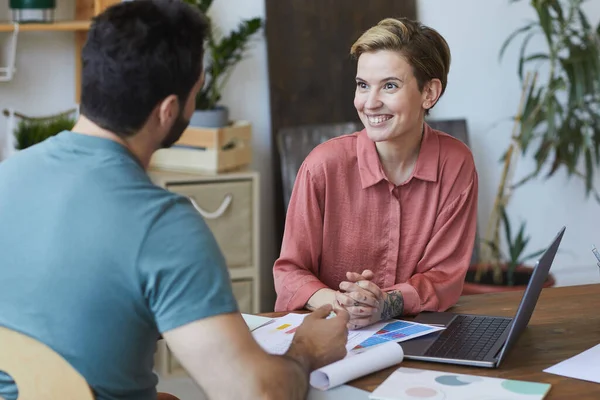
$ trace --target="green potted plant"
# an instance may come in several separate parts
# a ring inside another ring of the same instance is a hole
[[[546,250],[541,249],[528,254],[524,254],[531,237],[525,234],[526,224],[523,220],[514,238],[512,234],[511,224],[505,209],[501,207],[501,219],[508,251],[504,252],[497,243],[491,242],[485,244],[490,247],[496,261],[494,265],[488,264],[480,264],[477,269],[471,269],[467,274],[467,278],[463,290],[463,294],[477,294],[513,290],[524,290],[531,275],[532,267],[526,264],[534,260]],[[543,287],[549,287],[555,284],[555,278],[550,274]],[[480,274],[476,282],[474,276]],[[498,284],[501,281],[503,285]]]
[[[44,117],[30,117],[19,113],[15,113],[15,117],[19,118],[19,121],[15,128],[13,134],[15,138],[15,149],[22,150],[41,142],[65,130],[71,130],[75,123],[74,113],[77,111],[73,109],[58,114]],[[11,115],[5,109],[4,115]]]
[[[32,22],[38,23],[39,22],[52,22],[54,19],[54,11],[56,7],[56,0],[10,0],[10,8],[12,12],[12,18],[13,22],[23,23]]]
[[[213,25],[209,31],[206,46],[205,69],[205,85],[196,97],[196,110],[190,121],[191,126],[215,128],[223,127],[229,125],[229,115],[228,108],[220,103],[223,88],[226,84],[235,65],[242,60],[245,55],[251,38],[256,33],[263,27],[263,21],[257,17],[241,21],[237,28],[225,36],[220,36]],[[188,3],[195,6],[212,22],[208,16],[208,11],[214,0],[184,0]]]
[[[503,277],[505,263],[497,250],[501,248],[500,226],[512,193],[520,187],[535,178],[551,178],[561,167],[565,169],[569,177],[581,178],[585,183],[586,197],[591,197],[600,203],[600,195],[593,185],[593,177],[600,163],[600,63],[600,23],[596,28],[590,24],[582,7],[585,0],[529,0],[538,18],[509,35],[500,50],[500,59],[509,44],[517,37],[522,37],[519,60],[517,67],[523,90],[518,112],[514,119],[514,126],[510,144],[502,159],[503,169],[492,211],[481,247],[481,264],[472,267],[477,273],[468,275],[467,284],[478,284],[491,268],[494,272],[494,284],[508,290],[510,285]],[[532,154],[536,162],[536,168],[517,182],[512,181],[517,160],[525,154]],[[547,45],[547,50],[530,52],[528,46],[532,37],[537,34],[542,35]],[[512,244],[507,236],[509,248]]]

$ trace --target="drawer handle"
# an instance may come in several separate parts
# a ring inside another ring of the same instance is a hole
[[[204,218],[209,219],[216,219],[222,216],[225,212],[231,203],[233,198],[232,194],[228,193],[219,207],[214,212],[210,212],[203,209],[198,205],[193,196],[188,196],[189,199],[194,207]]]

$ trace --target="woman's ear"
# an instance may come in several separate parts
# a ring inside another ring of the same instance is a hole
[[[431,109],[437,102],[442,92],[442,84],[440,80],[435,78],[426,83],[423,89],[422,96],[422,107],[427,110]]]

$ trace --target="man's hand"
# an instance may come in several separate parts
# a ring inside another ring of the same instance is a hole
[[[349,320],[349,314],[344,310],[335,310],[336,316],[327,320],[326,318],[334,308],[330,305],[324,305],[305,317],[303,322],[296,331],[291,345],[286,355],[293,358],[301,363],[309,372],[339,360],[345,357],[347,352],[346,348],[348,333],[347,324]]]

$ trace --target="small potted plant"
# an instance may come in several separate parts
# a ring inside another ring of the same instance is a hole
[[[53,22],[54,18],[54,11],[56,7],[56,0],[10,0],[10,8],[12,12],[12,18],[13,22],[23,23],[32,22],[36,23],[43,22]]]
[[[525,222],[522,222],[516,235],[513,237],[511,231],[511,225],[505,209],[501,208],[501,214],[506,243],[508,248],[508,253],[503,252],[495,241],[484,243],[491,248],[494,261],[470,266],[462,293],[465,295],[514,290],[524,290],[528,283],[534,268],[526,263],[539,257],[546,249],[542,249],[525,255],[525,250],[530,240],[530,236],[525,234]],[[554,276],[550,273],[543,287],[554,287],[555,281]]]
[[[223,88],[227,82],[234,66],[242,60],[248,47],[251,37],[262,28],[263,22],[259,17],[241,21],[238,27],[227,35],[222,37],[218,34],[213,26],[209,31],[206,46],[205,69],[205,85],[196,97],[196,109],[190,121],[190,126],[214,128],[219,128],[229,125],[229,115],[228,108],[220,103]],[[214,0],[184,0],[188,3],[195,6],[208,18],[208,10]]]
[[[15,140],[15,149],[22,150],[41,142],[63,131],[72,129],[76,121],[73,114],[77,111],[73,109],[58,114],[45,117],[30,117],[16,112],[14,116],[20,119],[13,133]],[[8,115],[7,110],[3,114]]]

